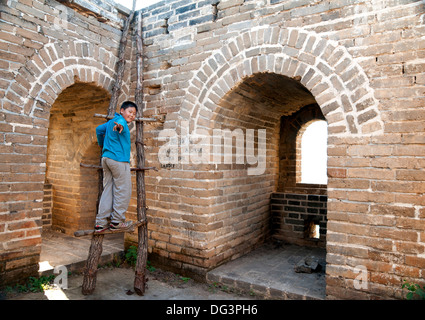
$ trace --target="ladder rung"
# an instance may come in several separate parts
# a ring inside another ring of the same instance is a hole
[[[152,118],[147,118],[141,117],[143,118],[136,118],[135,121],[140,122],[151,122],[162,121],[162,119]],[[94,117],[105,118],[109,120],[114,118],[114,116],[111,116],[100,114],[95,113],[94,116]]]
[[[152,170],[157,171],[159,170],[155,167],[151,167],[135,168],[133,167],[129,169],[132,171],[141,171]],[[80,163],[80,166],[86,168],[96,169],[101,170],[102,168],[102,166],[98,165],[91,165]]]
[[[135,229],[139,227],[147,224],[147,221],[136,221],[138,222],[134,222],[132,226],[130,228],[123,230],[109,230],[109,229],[95,234],[99,235],[110,234],[129,232],[130,233],[135,231]],[[74,236],[76,237],[80,237],[94,234],[94,230],[93,229],[91,230],[79,230],[74,232]]]

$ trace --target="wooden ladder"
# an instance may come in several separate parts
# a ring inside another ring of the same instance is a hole
[[[144,122],[162,121],[158,118],[143,118],[143,47],[141,34],[142,30],[142,16],[139,10],[137,29],[137,84],[135,94],[135,102],[138,107],[136,118],[136,145],[137,167],[130,170],[136,172],[137,192],[137,221],[133,224],[132,228],[122,231],[113,231],[109,230],[99,233],[94,233],[94,230],[78,230],[73,234],[77,237],[92,234],[92,240],[83,274],[82,294],[87,295],[92,294],[95,290],[97,274],[97,268],[103,248],[103,243],[104,235],[109,233],[132,232],[137,228],[138,234],[138,251],[135,271],[134,290],[139,295],[144,295],[146,284],[146,278],[145,274],[147,259],[148,238],[147,229],[145,181],[145,170],[158,170],[154,167],[145,167],[145,159],[143,137],[143,130]],[[130,24],[134,17],[136,0],[133,0],[133,8],[129,16],[125,21],[119,48],[116,81],[112,90],[112,94],[107,115],[96,114],[93,116],[104,118],[108,121],[114,117],[119,95],[121,91],[121,86],[125,63],[124,56]],[[97,169],[99,174],[98,206],[103,189],[103,171],[101,166],[86,165],[81,163],[81,167]]]

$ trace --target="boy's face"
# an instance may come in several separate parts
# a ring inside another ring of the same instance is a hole
[[[135,120],[136,116],[136,109],[133,107],[129,107],[125,109],[121,109],[120,112],[121,114],[127,122],[128,123],[129,123]]]

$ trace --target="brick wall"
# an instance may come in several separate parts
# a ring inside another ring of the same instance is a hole
[[[422,138],[419,107],[423,101],[422,60],[424,44],[419,36],[423,19],[423,5],[418,1],[321,2],[273,1],[220,1],[195,1],[190,2],[172,1],[146,9],[144,20],[147,65],[145,75],[147,92],[146,113],[167,113],[165,127],[150,127],[151,145],[149,163],[158,165],[157,154],[160,144],[155,138],[163,128],[180,129],[181,121],[188,120],[193,128],[266,128],[268,132],[268,168],[261,181],[271,190],[277,190],[285,173],[278,173],[279,122],[274,120],[298,110],[305,103],[318,104],[329,125],[326,247],[328,256],[327,277],[327,298],[401,298],[401,279],[409,278],[419,282],[423,274],[424,253],[420,181],[412,175],[419,174]],[[186,166],[180,165],[148,175],[147,182],[152,193],[149,199],[152,216],[151,246],[153,252],[179,268],[197,270],[196,265],[207,269],[246,252],[238,243],[243,243],[252,248],[259,239],[267,238],[271,231],[264,226],[262,238],[239,230],[236,221],[226,218],[239,216],[240,222],[245,220],[244,212],[252,211],[250,202],[231,202],[236,197],[249,200],[248,190],[255,194],[264,189],[243,176],[243,172],[221,166]],[[299,81],[310,93],[292,100],[276,104],[274,100],[290,84],[285,77]],[[368,271],[368,289],[356,290],[353,285],[358,264],[366,266]],[[264,206],[270,206],[270,190],[264,190]]]
[[[49,183],[45,183],[44,186],[43,208],[42,222],[43,228],[50,228],[52,224],[52,185]]]
[[[0,8],[0,152],[0,199],[0,284],[13,283],[37,272],[41,241],[41,235],[44,207],[43,200],[47,169],[52,169],[47,162],[48,154],[47,149],[50,120],[50,112],[64,90],[78,82],[103,89],[103,99],[108,99],[115,75],[116,58],[122,25],[122,18],[129,14],[111,7],[106,20],[99,21],[99,16],[86,14],[82,9],[71,9],[55,1],[11,1],[1,1]],[[52,209],[54,226],[55,213],[58,209],[58,184],[52,183],[53,200]],[[129,86],[125,83],[120,101],[126,100],[129,93]],[[50,128],[52,132],[57,129],[65,135],[70,126]],[[68,153],[79,152],[84,157],[85,149],[73,149]],[[92,108],[85,117],[93,122]],[[69,186],[73,185],[73,179],[69,179]],[[130,60],[130,49],[126,57]],[[80,168],[69,169],[79,172]],[[71,145],[65,141],[63,146]],[[129,77],[128,71],[124,79]],[[77,91],[74,95],[82,93]]]
[[[165,123],[146,125],[147,164],[156,166],[162,170],[147,173],[146,182],[149,211],[149,254],[182,273],[202,275],[209,269],[246,253],[270,236],[270,197],[285,183],[279,159],[281,116],[290,116],[308,104],[317,104],[329,125],[326,246],[327,254],[327,298],[401,298],[402,279],[423,283],[425,264],[423,177],[424,136],[423,131],[424,74],[423,3],[419,1],[329,1],[253,0],[193,1],[169,0],[143,10],[145,57],[145,115],[166,114]],[[16,276],[19,270],[33,270],[39,254],[43,191],[45,176],[50,110],[62,92],[77,82],[90,83],[110,93],[114,78],[120,25],[112,21],[99,21],[99,15],[83,15],[84,10],[68,8],[54,1],[21,0],[2,2],[0,42],[0,143],[1,163],[0,206],[1,272]],[[159,163],[158,153],[164,144],[158,137],[165,128],[183,135],[186,120],[190,130],[203,129],[211,132],[216,129],[266,130],[266,168],[262,175],[247,176],[250,164],[208,164],[181,163],[170,165]],[[131,71],[126,69],[122,100],[130,97],[135,85],[134,63]],[[357,266],[366,266],[368,278],[368,288],[354,288]],[[127,61],[134,61],[134,48],[127,53]],[[129,218],[135,218],[133,198]],[[307,194],[303,192],[285,190],[289,194]],[[127,242],[136,241],[129,234]]]
[[[282,193],[273,193],[271,196],[271,232],[272,236],[275,241],[280,241],[284,243],[290,243],[304,246],[317,247],[326,247],[327,211],[327,196],[320,193],[324,191],[318,189],[315,195],[311,190],[308,194]],[[312,225],[319,225],[319,233],[312,233],[316,230],[311,230]]]

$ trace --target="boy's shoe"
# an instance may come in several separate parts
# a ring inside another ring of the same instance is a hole
[[[107,230],[110,228],[108,226],[104,226],[97,224],[96,226],[95,224],[94,231],[95,233],[99,233]]]
[[[112,231],[116,231],[118,230],[122,231],[131,230],[133,226],[133,225],[132,221],[124,221],[126,222],[115,223],[111,223],[109,229]]]

